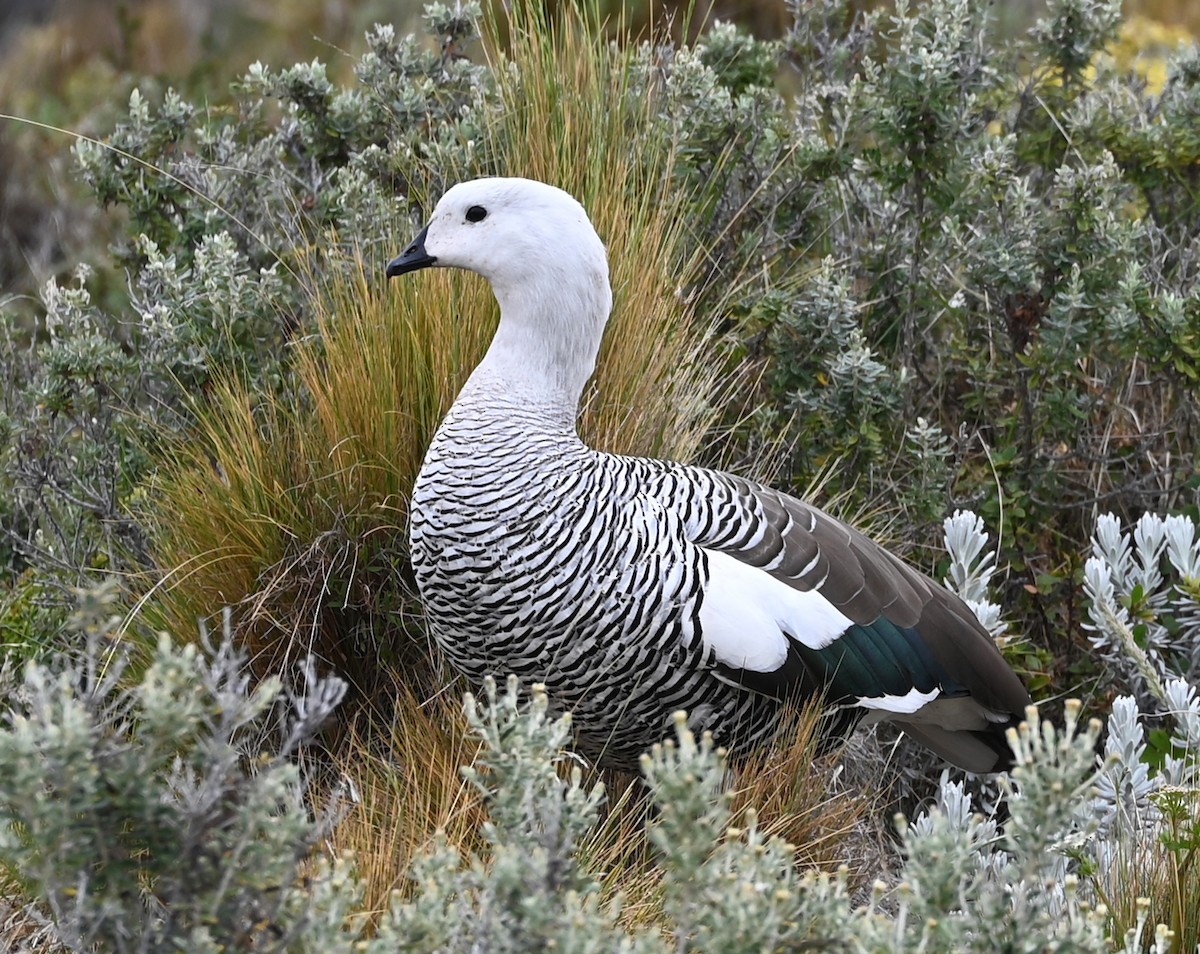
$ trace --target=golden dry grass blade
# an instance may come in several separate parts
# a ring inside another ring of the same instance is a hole
[[[494,53],[494,70],[506,108],[489,132],[504,172],[549,181],[580,198],[608,249],[615,305],[581,426],[585,438],[599,448],[615,452],[692,458],[713,419],[719,368],[704,352],[710,343],[684,295],[696,275],[701,255],[688,246],[686,196],[671,188],[672,149],[654,120],[654,88],[637,84],[631,64],[641,53],[635,46],[614,44],[605,39],[595,7],[571,8],[552,18],[541,3],[520,0],[495,13],[507,19],[491,23],[493,35],[504,31],[508,39],[503,53]]]
[[[767,833],[781,837],[796,847],[796,864],[829,870],[851,861],[846,854],[846,842],[855,832],[856,826],[868,807],[866,796],[836,790],[831,782],[836,753],[818,757],[818,728],[821,712],[819,699],[799,708],[789,707],[783,714],[775,743],[751,754],[736,765],[731,782],[731,808],[736,819],[749,807],[757,810],[759,827]],[[852,872],[866,878],[866,872]]]
[[[464,779],[460,767],[474,762],[480,743],[468,733],[456,694],[439,696],[424,703],[402,688],[395,716],[386,726],[367,719],[351,728],[334,766],[355,784],[356,802],[335,831],[328,847],[335,856],[350,852],[367,889],[362,908],[374,920],[387,910],[392,892],[411,889],[404,879],[415,856],[430,846],[437,832],[460,849],[482,849],[479,828],[486,815],[481,797]]]
[[[622,897],[621,920],[629,929],[637,928],[662,920],[662,871],[655,862],[655,851],[647,836],[647,825],[652,821],[653,811],[649,792],[638,777],[612,772],[603,774],[608,801],[604,818],[581,847],[578,854],[581,867],[590,872],[599,884],[606,898]]]
[[[177,633],[191,632],[195,617],[233,604],[238,633],[253,647],[262,672],[312,650],[347,677],[356,689],[338,745],[338,767],[358,786],[360,802],[334,835],[334,847],[353,851],[370,887],[365,909],[376,913],[437,827],[456,845],[474,845],[480,807],[464,787],[457,769],[474,755],[455,714],[459,687],[437,696],[448,680],[419,625],[406,560],[407,495],[435,427],[488,342],[496,321],[496,305],[483,279],[457,272],[431,271],[388,285],[360,262],[312,269],[317,335],[295,346],[295,397],[256,396],[236,381],[217,390],[195,440],[176,448],[159,485],[158,554],[170,571],[160,600]],[[576,12],[547,25],[534,4],[514,5],[509,47],[496,71],[507,109],[495,116],[487,137],[498,171],[550,180],[580,197],[609,247],[616,306],[582,424],[586,440],[618,452],[691,457],[712,422],[719,370],[701,357],[709,342],[684,293],[701,258],[689,247],[682,198],[669,192],[671,147],[651,133],[653,102],[629,81],[628,61],[638,50],[610,45]],[[746,768],[739,777],[742,790],[788,837],[810,839],[814,864],[834,856],[833,843],[851,811],[823,801],[807,747],[798,746],[755,775]],[[651,922],[658,911],[658,879],[644,840],[644,808],[627,785],[585,851],[585,863],[627,896],[626,918]],[[394,227],[399,248],[409,239],[405,225]]]
[[[197,618],[229,604],[237,608],[236,629],[266,671],[312,650],[345,673],[365,692],[379,684],[380,660],[423,662],[428,677],[428,643],[404,612],[413,596],[406,572],[405,541],[408,493],[433,430],[452,399],[464,370],[482,354],[489,329],[490,298],[484,286],[465,287],[445,272],[389,289],[371,281],[360,262],[320,276],[321,297],[314,303],[319,334],[296,345],[294,367],[299,393],[293,402],[270,396],[257,399],[236,380],[217,389],[195,439],[176,448],[159,484],[155,539],[161,564],[171,567],[160,600],[172,628],[186,633]],[[481,314],[478,321],[459,321],[462,312]]]

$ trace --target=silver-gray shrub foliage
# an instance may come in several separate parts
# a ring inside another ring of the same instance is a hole
[[[604,797],[600,784],[584,785],[578,764],[563,772],[558,768],[571,737],[570,717],[552,718],[545,693],[536,687],[525,701],[513,676],[501,691],[489,680],[484,700],[466,697],[466,719],[486,746],[478,764],[466,770],[466,778],[486,797],[490,819],[482,831],[488,843],[487,855],[466,857],[442,841],[412,866],[414,895],[394,905],[369,950],[426,952],[479,951],[515,952],[549,950],[587,954],[647,949],[644,941],[630,936],[617,925],[618,901],[604,903],[595,875],[583,870],[575,852],[596,823]]]
[[[1129,512],[1174,506],[1188,493],[1184,436],[1194,428],[1200,345],[1196,327],[1197,223],[1185,169],[1200,78],[1195,51],[1178,53],[1161,96],[1150,96],[1096,58],[1117,27],[1116,6],[1089,0],[1055,0],[1029,35],[1004,44],[992,31],[987,3],[942,0],[873,15],[852,14],[844,0],[795,5],[795,25],[781,41],[762,42],[721,23],[684,48],[642,47],[630,86],[654,92],[659,129],[675,149],[675,185],[696,190],[688,226],[708,254],[698,301],[718,300],[740,346],[764,372],[751,409],[733,409],[743,443],[788,443],[787,476],[830,470],[833,487],[869,501],[888,495],[909,519],[900,536],[915,541],[943,515],[944,488],[996,527],[1018,574],[1011,596],[1028,601],[1029,584],[1065,596],[1064,554],[1074,555],[1092,488],[1114,488],[1111,505]],[[269,392],[287,387],[289,342],[311,330],[307,281],[312,272],[351,266],[359,253],[384,261],[391,220],[421,217],[419,205],[456,178],[496,172],[485,140],[490,117],[505,107],[470,41],[478,31],[479,4],[431,4],[425,20],[437,46],[380,25],[368,32],[350,84],[338,84],[324,64],[252,65],[232,88],[230,105],[206,109],[148,81],[105,146],[81,142],[76,155],[99,202],[128,211],[128,235],[115,254],[129,275],[130,311],[88,300],[96,335],[44,335],[24,349],[9,345],[14,379],[1,394],[0,558],[11,576],[32,567],[39,582],[78,584],[91,570],[146,562],[135,511],[155,446],[188,423],[192,400],[217,375],[235,371]],[[1039,636],[1065,638],[1038,607],[1024,607]],[[1062,546],[1035,567],[1022,557],[1045,550],[1045,535]],[[935,427],[948,442],[930,454]],[[774,84],[782,62],[788,98]]]
[[[465,776],[484,796],[490,813],[481,854],[465,854],[440,839],[414,860],[407,884],[369,939],[355,907],[362,890],[350,859],[314,859],[311,853],[335,816],[307,802],[294,754],[341,698],[342,684],[307,673],[301,689],[285,692],[276,678],[250,689],[240,655],[222,644],[209,653],[161,639],[147,667],[135,678],[113,637],[111,591],[86,594],[75,622],[82,643],[76,654],[29,666],[0,734],[0,855],[47,909],[69,949],[116,951],[557,951],[583,952],[796,950],[808,944],[855,952],[1048,951],[1168,950],[1169,936],[1161,930],[1150,943],[1145,913],[1128,936],[1113,938],[1089,878],[1120,838],[1155,839],[1152,795],[1165,781],[1192,786],[1200,743],[1200,701],[1182,679],[1168,684],[1177,723],[1177,758],[1157,775],[1143,770],[1145,746],[1131,699],[1115,706],[1104,764],[1095,755],[1100,723],[1080,724],[1078,703],[1068,703],[1061,727],[1030,711],[1012,737],[1016,768],[1000,785],[1009,816],[1003,826],[975,812],[962,784],[944,778],[935,804],[910,824],[898,818],[903,865],[893,883],[877,883],[866,899],[853,896],[845,874],[797,871],[790,845],[761,831],[752,810],[735,819],[730,812],[723,755],[678,720],[676,739],[645,755],[642,768],[655,809],[648,823],[662,879],[662,919],[635,927],[621,923],[621,896],[608,897],[578,850],[599,819],[605,795],[563,753],[571,738],[570,717],[554,718],[539,687],[524,695],[513,679],[466,703],[466,714],[485,751]],[[973,515],[961,515],[947,537],[965,545],[955,556],[957,582],[990,572]],[[267,736],[275,740],[273,754],[262,754]]]
[[[418,197],[436,195],[450,182],[479,171],[472,144],[479,140],[479,111],[486,108],[493,88],[486,68],[456,52],[478,32],[479,4],[430,5],[426,27],[443,42],[440,50],[381,25],[366,35],[367,49],[355,66],[358,87],[338,89],[319,61],[277,70],[256,62],[231,91],[236,108],[201,108],[151,81],[130,96],[128,115],[102,143],[81,139],[74,148],[81,172],[100,203],[128,211],[127,238],[111,251],[127,276],[128,303],[93,299],[90,267],[82,266],[74,282],[53,280],[46,286],[40,323],[31,335],[19,310],[0,302],[0,349],[8,372],[0,397],[0,570],[9,581],[26,571],[35,601],[64,604],[70,587],[84,585],[97,574],[149,563],[137,502],[156,451],[193,422],[197,399],[222,375],[240,375],[268,393],[287,387],[289,344],[311,328],[311,279],[323,270],[354,267],[355,255],[386,257],[390,224],[414,214]]]
[[[1094,646],[1117,680],[1133,691],[1112,701],[1103,748],[1103,768],[1073,793],[1048,791],[1033,797],[1020,785],[1030,757],[1040,757],[1018,743],[1015,792],[1002,783],[1011,817],[1004,838],[1019,837],[1027,810],[1054,803],[1064,812],[1057,828],[1069,831],[1068,816],[1075,812],[1074,830],[1060,842],[1058,885],[1069,876],[1098,908],[1100,899],[1149,887],[1132,880],[1154,866],[1147,859],[1175,853],[1183,879],[1200,841],[1194,808],[1200,787],[1200,693],[1197,689],[1197,648],[1200,644],[1200,544],[1192,518],[1145,513],[1126,531],[1111,513],[1097,518],[1091,554],[1083,572]],[[945,543],[952,559],[948,584],[969,602],[983,621],[999,622],[995,606],[987,601],[986,584],[995,568],[979,518],[966,512],[947,520]],[[1145,934],[1148,903],[1139,902],[1139,921],[1128,936],[1112,938],[1135,946]],[[1039,880],[1028,872],[1014,872],[1015,895]],[[942,801],[951,793],[957,802],[962,790],[942,779]],[[1154,943],[1168,950],[1172,936],[1159,928]],[[1077,716],[1068,708],[1068,727]],[[1154,742],[1148,727],[1159,734]]]
[[[983,6],[942,0],[848,23],[844,3],[797,4],[795,28],[782,44],[761,44],[724,25],[674,55],[647,48],[639,60],[678,148],[679,180],[702,187],[694,214],[697,239],[713,246],[714,282],[749,261],[767,265],[738,308],[769,362],[774,411],[754,418],[768,432],[791,426],[800,442],[796,470],[811,470],[848,451],[873,480],[893,456],[946,481],[975,438],[945,437],[944,408],[994,448],[986,480],[963,491],[1017,553],[1038,553],[1046,525],[1080,502],[1059,478],[1103,456],[1099,486],[1120,486],[1127,509],[1165,483],[1145,459],[1191,462],[1164,442],[1195,424],[1194,402],[1179,404],[1176,424],[1107,444],[1113,410],[1134,399],[1123,383],[1152,370],[1167,396],[1192,394],[1198,372],[1195,210],[1169,171],[1185,149],[1200,87],[1197,52],[1180,52],[1161,98],[1141,96],[1112,71],[1083,74],[1116,25],[1114,3],[1056,0],[1029,40],[1047,61],[1015,91],[986,53]],[[1020,735],[1005,832],[975,815],[963,789],[946,780],[933,809],[903,829],[904,875],[858,904],[842,875],[797,875],[786,846],[761,834],[753,818],[729,819],[719,755],[686,733],[649,757],[645,773],[659,805],[655,833],[671,937],[627,931],[574,850],[599,810],[600,792],[554,770],[568,728],[506,687],[470,711],[489,752],[473,776],[493,807],[487,852],[464,858],[442,843],[413,866],[411,894],[396,902],[368,949],[457,950],[554,943],[561,950],[745,949],[822,942],[843,950],[1108,950],[1105,923],[1088,879],[1113,854],[1159,843],[1165,795],[1197,788],[1200,555],[1190,520],[1145,516],[1126,532],[1115,517],[1099,520],[1084,578],[1093,647],[1132,695],[1114,702],[1103,772],[1092,757],[1096,729],[1032,718]],[[187,421],[189,394],[232,363],[268,387],[282,386],[287,342],[307,325],[298,252],[314,245],[372,250],[383,238],[380,221],[452,179],[488,171],[479,133],[495,101],[486,69],[456,55],[475,29],[477,6],[430,7],[436,51],[382,26],[369,33],[353,89],[337,89],[321,64],[251,68],[237,87],[238,111],[202,111],[169,92],[135,97],[108,150],[81,144],[78,158],[100,201],[125,206],[133,229],[118,258],[127,268],[135,322],[110,315],[87,292],[87,278],[48,285],[40,338],[6,337],[13,370],[0,420],[6,566],[75,582],[141,551],[140,531],[129,515],[158,428]],[[68,944],[134,951],[161,942],[201,951],[252,925],[260,949],[349,950],[363,939],[352,912],[358,884],[346,861],[315,865],[306,891],[292,886],[320,828],[306,813],[286,751],[249,770],[275,684],[249,692],[233,659],[160,645],[142,681],[121,681],[105,666],[107,621],[84,615],[82,654],[29,669],[15,717],[0,736],[7,858],[42,895]],[[1005,627],[987,586],[993,561],[973,516],[946,526],[951,579],[995,634]],[[779,54],[800,65],[790,110],[771,84]],[[163,168],[155,177],[133,155]]]
[[[1105,750],[1113,769],[1101,779],[1097,803],[1102,811],[1102,828],[1094,850],[1098,878],[1109,881],[1118,890],[1131,871],[1146,870],[1155,854],[1178,853],[1185,873],[1200,844],[1196,807],[1200,791],[1200,543],[1192,518],[1145,513],[1126,530],[1112,513],[1099,517],[1093,537],[1093,552],[1085,566],[1084,586],[1089,602],[1093,644],[1131,694],[1114,699]]]
[[[1102,52],[1119,27],[1119,5],[1091,0],[1057,0],[1027,36],[998,40],[984,5],[951,1],[896,6],[894,13],[855,17],[838,0],[796,5],[796,24],[783,45],[793,97],[786,112],[743,97],[707,97],[721,78],[698,58],[676,61],[678,96],[692,90],[675,119],[693,133],[725,124],[758,150],[751,162],[723,168],[691,137],[684,158],[707,176],[711,192],[734,194],[726,245],[777,265],[742,301],[746,346],[765,366],[766,401],[749,421],[771,436],[783,429],[794,442],[794,472],[805,476],[835,462],[832,491],[844,474],[856,494],[894,499],[915,526],[933,526],[943,513],[921,477],[930,461],[906,434],[919,415],[953,440],[949,486],[956,506],[971,506],[999,530],[1014,575],[1011,593],[1042,644],[1061,637],[1057,612],[1072,583],[1063,569],[1083,542],[1093,495],[1126,514],[1195,503],[1188,435],[1196,422],[1197,206],[1186,183],[1195,139],[1179,120],[1197,98],[1195,48],[1181,48],[1168,63],[1172,79],[1159,94],[1105,64]],[[793,305],[823,293],[830,267],[855,300],[854,331],[828,336],[830,311],[810,314]],[[837,399],[850,371],[855,373],[852,404]],[[777,266],[803,261],[799,277]]]
[[[75,951],[135,952],[249,950],[292,950],[292,939],[308,930],[309,905],[297,903],[303,868],[334,816],[306,806],[295,756],[340,700],[346,686],[335,678],[318,678],[309,668],[298,690],[285,692],[277,678],[250,689],[245,657],[226,641],[207,654],[194,644],[177,648],[164,634],[137,679],[118,639],[120,616],[113,616],[113,586],[85,593],[71,625],[80,645],[43,663],[29,663],[0,733],[0,857],[52,916],[63,944]]]
[[[1092,554],[1085,565],[1084,588],[1088,597],[1093,646],[1144,704],[1167,706],[1165,682],[1171,678],[1194,682],[1200,677],[1200,544],[1193,519],[1183,515],[1161,516],[1151,513],[1142,514],[1129,532],[1122,531],[1120,519],[1110,513],[1099,516],[1092,539]]]

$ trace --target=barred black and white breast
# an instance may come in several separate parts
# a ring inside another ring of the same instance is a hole
[[[995,771],[1008,764],[1003,731],[1021,717],[1030,697],[973,614],[958,598],[851,528],[804,502],[734,476],[678,463],[603,454],[582,444],[574,427],[580,396],[592,369],[611,302],[604,248],[578,202],[554,187],[521,179],[483,179],[454,186],[440,201],[426,229],[388,269],[389,277],[431,265],[469,268],[488,278],[501,304],[501,320],[493,343],[436,434],[415,485],[411,503],[411,559],[433,634],[453,664],[473,680],[513,672],[528,682],[543,682],[557,708],[573,712],[580,751],[604,764],[632,768],[643,750],[672,734],[672,713],[684,709],[694,730],[711,730],[719,743],[737,748],[758,744],[773,734],[783,702],[825,693],[828,731],[836,736],[864,719],[888,718],[950,761],[974,771]]]

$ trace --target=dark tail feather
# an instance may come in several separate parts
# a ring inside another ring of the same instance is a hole
[[[985,774],[1006,771],[1012,767],[1013,754],[1006,737],[1007,729],[1018,724],[1019,720],[1015,717],[1004,723],[995,723],[981,730],[953,730],[930,724],[896,723],[906,733],[948,761],[971,772]]]

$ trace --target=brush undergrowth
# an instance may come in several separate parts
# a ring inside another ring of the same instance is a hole
[[[312,653],[348,680],[369,724],[388,726],[378,743],[398,765],[392,771],[368,753],[364,767],[369,793],[336,838],[369,864],[375,895],[402,881],[411,848],[446,820],[435,813],[394,810],[444,791],[461,800],[459,734],[437,729],[422,706],[454,678],[442,670],[423,632],[406,562],[406,499],[432,432],[485,347],[495,323],[495,303],[482,279],[440,270],[389,286],[382,281],[382,261],[368,266],[356,251],[347,265],[325,262],[311,272],[313,335],[293,344],[288,382],[275,393],[262,394],[244,377],[218,382],[197,431],[177,445],[154,483],[152,516],[157,562],[169,571],[152,598],[175,633],[216,606],[233,605],[235,628],[258,672],[269,673]],[[693,457],[719,400],[715,369],[696,358],[706,334],[676,291],[693,271],[683,193],[666,191],[672,146],[655,126],[650,90],[632,84],[634,50],[609,45],[582,14],[548,20],[535,3],[509,11],[504,52],[494,52],[495,100],[520,107],[498,109],[485,97],[474,108],[489,152],[470,173],[493,169],[554,181],[581,198],[609,247],[615,297],[614,318],[580,425],[586,440],[615,452]],[[406,243],[414,226],[407,219],[391,223],[392,251]],[[437,196],[419,194],[413,181],[408,199],[426,209]],[[412,772],[412,749],[425,752],[421,772]],[[344,744],[357,748],[368,741],[352,732]],[[605,847],[602,852],[616,858],[625,848]],[[469,825],[455,828],[468,841]]]
[[[333,861],[308,857],[314,834],[279,796],[280,853],[238,884],[276,907],[226,946],[336,950],[369,924],[379,950],[401,938],[414,950],[553,940],[580,950],[781,947],[815,944],[862,950],[971,950],[1002,937],[1012,950],[1132,948],[1161,920],[1188,950],[1196,945],[1195,581],[1200,575],[1181,523],[1156,534],[1149,520],[1126,550],[1096,508],[1112,506],[1128,524],[1147,507],[1195,512],[1196,345],[1195,47],[1174,53],[1155,87],[1113,47],[1120,17],[1111,2],[1056,0],[1011,58],[990,45],[984,9],[947,1],[861,17],[834,1],[801,5],[784,40],[765,42],[715,23],[691,46],[606,42],[597,13],[517,2],[485,21],[469,3],[430,7],[431,45],[376,26],[361,57],[335,65],[251,66],[227,96],[206,108],[150,82],[106,141],[81,140],[75,151],[87,185],[124,217],[115,256],[128,280],[83,268],[44,287],[36,329],[5,319],[0,394],[2,626],[7,654],[46,658],[76,631],[63,628],[75,587],[116,573],[141,600],[110,639],[126,664],[115,713],[166,665],[157,628],[186,641],[222,607],[255,678],[268,680],[310,657],[348,683],[346,700],[314,744],[319,789],[350,780],[340,825],[320,830]],[[853,508],[886,499],[902,546],[925,540],[950,501],[977,506],[997,531],[1007,632],[985,588],[993,570],[975,564],[972,603],[1036,688],[1086,678],[1124,773],[1088,775],[1087,734],[1038,727],[1004,834],[975,818],[961,789],[944,784],[929,821],[902,830],[908,867],[866,900],[867,881],[901,865],[871,816],[930,794],[929,762],[815,764],[803,717],[778,751],[741,759],[729,776],[695,739],[654,757],[668,784],[648,797],[640,780],[609,778],[605,805],[556,753],[566,730],[498,695],[471,728],[457,713],[461,686],[442,670],[423,633],[404,557],[406,496],[430,433],[485,345],[496,315],[482,279],[433,271],[388,288],[381,271],[451,181],[493,172],[555,181],[585,202],[610,250],[617,308],[581,426],[604,449],[692,458],[706,442],[747,469],[771,464],[800,482],[817,470]],[[49,868],[42,855],[80,830],[33,826],[31,774],[6,779],[9,876],[53,909],[69,940],[137,902],[125,939],[196,921],[190,949],[203,950],[223,902],[184,899],[137,839],[139,796],[190,811],[186,787],[162,762],[138,770],[154,784],[88,790],[84,818],[129,834],[136,875],[117,886],[78,860],[98,842],[78,841]],[[120,720],[91,732],[105,772],[135,749],[206,747],[195,739],[154,740],[155,725]],[[484,743],[493,776],[464,779],[489,719],[520,728],[529,746],[516,762]],[[185,861],[228,842],[217,810],[186,819]],[[233,790],[254,793],[257,744],[222,762]],[[16,688],[14,733],[35,697],[51,736],[50,700]],[[845,874],[797,879],[795,868],[847,859]],[[1080,555],[1092,530],[1112,591]],[[871,806],[841,790],[849,777],[882,792]],[[1064,819],[1053,783],[1094,816]],[[70,815],[79,790],[40,779]],[[693,835],[661,836],[672,815]],[[160,920],[160,891],[179,913]],[[497,819],[500,800],[525,801]]]
[[[1079,723],[1080,703],[1067,703],[1063,727],[1044,720],[1032,706],[1010,738],[1016,767],[998,786],[1006,821],[979,813],[961,784],[943,779],[937,800],[913,822],[897,817],[901,853],[895,878],[855,891],[847,868],[810,867],[811,855],[763,825],[753,805],[738,802],[736,777],[708,739],[694,739],[681,712],[676,737],[643,757],[641,805],[625,791],[606,812],[607,792],[565,752],[572,736],[569,716],[554,718],[544,693],[486,682],[482,699],[467,697],[457,754],[471,759],[460,788],[414,803],[406,792],[362,786],[363,763],[355,758],[333,801],[314,801],[304,778],[317,730],[343,696],[344,683],[316,678],[309,664],[293,690],[272,679],[251,688],[241,654],[224,638],[206,651],[160,639],[151,662],[136,678],[122,678],[131,644],[114,640],[113,588],[86,595],[73,625],[81,639],[76,651],[27,668],[0,737],[0,859],[6,874],[45,905],[61,947],[73,951],[579,951],[743,952],[827,948],[857,952],[989,951],[1154,952],[1190,950],[1195,931],[1190,862],[1196,850],[1188,799],[1194,798],[1200,737],[1200,698],[1183,678],[1167,684],[1175,751],[1158,770],[1146,771],[1141,715],[1131,697],[1115,707],[1104,761],[1095,756],[1102,725]],[[386,897],[373,858],[348,854],[329,834],[355,824],[355,803],[376,802],[441,820],[443,827],[419,845],[388,841],[389,831],[372,830],[367,838],[405,854],[406,878]],[[1114,885],[1114,864],[1146,852],[1174,857],[1160,890],[1125,908],[1123,897],[1153,882]],[[260,751],[268,735],[287,740],[275,755]],[[1108,891],[1121,891],[1118,908],[1103,903]],[[472,837],[456,840],[466,818]]]

